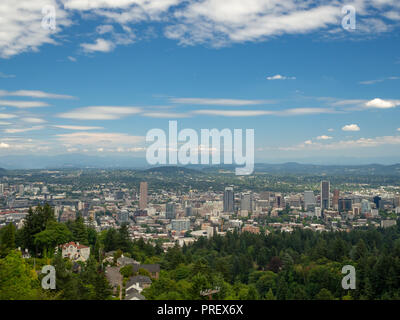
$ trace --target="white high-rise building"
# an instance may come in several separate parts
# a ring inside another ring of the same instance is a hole
[[[313,191],[305,191],[304,194],[304,206],[307,211],[307,208],[311,206],[315,206],[316,204],[316,199]]]

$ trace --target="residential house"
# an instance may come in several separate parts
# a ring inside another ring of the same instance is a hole
[[[160,265],[158,264],[136,264],[134,265],[133,266],[133,271],[136,272],[138,272],[140,268],[141,269],[147,270],[150,274],[152,278],[157,279],[159,278],[160,269]]]
[[[62,250],[62,257],[70,259],[74,261],[80,261],[84,262],[89,259],[90,253],[90,247],[83,245],[78,242],[77,243],[73,242],[69,242],[60,246]]]

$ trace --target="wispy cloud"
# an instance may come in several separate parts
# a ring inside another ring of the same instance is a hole
[[[9,106],[19,108],[32,108],[43,107],[47,107],[50,105],[44,102],[34,101],[22,101],[4,100],[0,100],[0,105],[3,106]]]
[[[20,133],[32,131],[40,130],[44,128],[43,126],[34,126],[36,127],[26,128],[16,128],[4,129],[4,132],[7,133],[13,134],[14,133]]]
[[[359,84],[366,85],[370,85],[383,82],[389,80],[399,80],[400,78],[400,77],[394,76],[390,77],[382,78],[379,79],[363,81],[359,82]]]
[[[120,146],[122,147],[127,145],[132,146],[142,142],[145,140],[143,136],[134,136],[122,133],[104,133],[82,132],[76,132],[74,133],[64,134],[60,134],[56,135],[57,139],[61,142],[70,146],[82,145],[87,146],[105,147]]]
[[[362,138],[355,140],[344,140],[336,142],[328,143],[313,142],[309,140],[297,145],[289,147],[279,147],[278,149],[282,151],[293,151],[316,150],[332,150],[351,149],[362,148],[377,147],[387,145],[400,145],[400,136],[381,136],[383,137],[367,138]]]
[[[119,119],[123,117],[131,115],[138,114],[143,110],[138,107],[131,107],[109,106],[89,106],[91,107],[86,107],[78,109],[73,110],[65,113],[58,114],[59,118],[71,119],[84,120],[114,120]]]
[[[193,114],[204,115],[222,116],[231,117],[251,117],[267,115],[280,116],[297,116],[304,115],[323,114],[327,114],[336,113],[336,111],[330,108],[291,108],[293,109],[278,110],[280,111],[274,110],[226,110],[212,109],[198,110],[192,111]]]
[[[169,119],[180,118],[187,118],[192,116],[188,113],[184,113],[166,112],[146,112],[140,115],[153,118],[165,118]]]
[[[265,1],[255,0],[240,1],[236,0],[207,0],[197,1],[175,0],[84,0],[34,0],[2,0],[0,30],[6,30],[0,34],[0,57],[7,58],[28,51],[37,51],[42,44],[57,44],[57,33],[72,25],[76,16],[73,12],[84,13],[78,16],[82,20],[96,18],[101,24],[95,35],[108,36],[112,39],[97,38],[81,45],[86,52],[110,52],[120,43],[133,43],[133,38],[130,26],[139,23],[150,25],[156,21],[162,21],[163,35],[168,38],[176,40],[183,45],[210,44],[215,47],[238,43],[262,41],[285,35],[298,35],[325,30],[324,35],[338,35],[340,29],[341,7],[348,3],[343,0],[333,1],[328,0],[320,1],[274,0]],[[357,34],[368,35],[394,30],[399,20],[398,5],[395,0],[355,0],[354,4],[357,8],[357,20],[364,22],[357,24]],[[57,14],[57,29],[51,32],[41,27],[42,10],[45,5],[53,6]],[[114,35],[115,31],[110,26],[117,22],[126,33]],[[354,33],[339,33],[351,37]]]
[[[93,126],[85,126],[67,125],[52,125],[53,127],[63,129],[70,130],[83,131],[90,130],[94,130],[103,129],[103,127]]]
[[[15,78],[16,76],[12,74],[6,74],[2,72],[0,72],[0,78],[6,79],[11,78]]]
[[[95,43],[82,43],[81,46],[85,52],[89,52],[87,53],[94,52],[109,52],[115,49],[115,44],[112,42],[111,41],[100,38],[99,38],[95,40]]]
[[[12,119],[17,117],[16,115],[12,114],[10,114],[0,113],[0,119]]]
[[[273,80],[295,80],[296,78],[297,77],[289,76],[285,76],[278,74],[273,76],[269,76],[265,79],[272,81]]]
[[[49,93],[37,90],[22,90],[12,91],[0,90],[0,96],[6,96],[27,97],[35,98],[56,99],[75,99],[75,97],[69,95]]]
[[[259,105],[273,102],[269,100],[254,100],[236,99],[232,99],[210,98],[169,98],[170,102],[178,104],[182,104],[203,105],[226,106],[238,106],[255,105]]]
[[[32,117],[24,117],[26,118],[21,118],[21,120],[27,123],[38,124],[47,122],[44,119]]]
[[[196,110],[192,112],[193,114],[202,115],[222,116],[229,117],[251,117],[265,115],[272,115],[273,111],[251,110],[223,110],[209,109],[206,109],[202,110]]]
[[[37,51],[40,46],[44,44],[57,44],[53,37],[59,32],[72,23],[67,17],[67,13],[62,7],[59,1],[53,0],[21,0],[17,1],[13,0],[1,0],[0,15],[1,15],[0,26],[0,57],[7,58],[28,51]],[[53,31],[43,28],[41,24],[43,16],[43,10],[46,5],[53,6],[56,12],[57,22],[57,28]]]

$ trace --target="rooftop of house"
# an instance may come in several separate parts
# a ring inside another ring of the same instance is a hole
[[[77,248],[77,249],[90,248],[87,246],[83,245],[78,242],[76,243],[72,241],[68,243],[66,243],[62,245],[61,246],[62,249],[66,249],[70,246],[73,246]]]
[[[146,300],[146,298],[135,290],[130,290],[130,291],[126,293],[125,298],[125,300],[133,300],[135,298],[138,300]]]
[[[160,265],[158,264],[141,264],[139,265],[134,265],[133,270],[134,272],[138,272],[140,268],[141,269],[144,269],[152,273],[155,273],[160,272]]]
[[[130,278],[126,285],[127,289],[128,288],[133,285],[137,283],[142,284],[151,284],[152,282],[152,280],[147,276],[137,275],[139,276],[134,276]]]

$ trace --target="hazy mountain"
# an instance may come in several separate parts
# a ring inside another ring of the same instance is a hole
[[[187,174],[200,174],[201,171],[206,172],[234,171],[237,165],[223,165],[215,166],[199,165],[177,166],[149,166],[144,158],[139,158],[124,156],[117,156],[113,157],[107,156],[94,156],[78,154],[65,154],[63,155],[48,156],[26,155],[10,155],[0,157],[0,168],[11,169],[36,169],[67,168],[128,168],[145,170],[149,173],[160,173],[172,175]],[[321,175],[325,174],[332,175],[338,174],[339,175],[349,174],[362,175],[400,175],[400,164],[387,165],[379,164],[345,165],[302,164],[295,162],[289,162],[280,164],[255,163],[255,172],[261,173],[282,174],[306,174]]]

